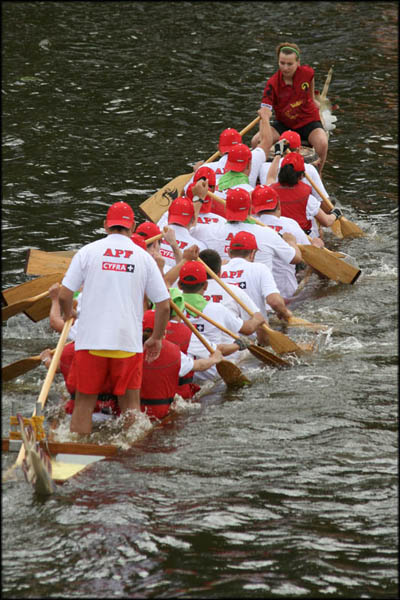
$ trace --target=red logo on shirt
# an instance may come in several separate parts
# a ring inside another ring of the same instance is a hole
[[[219,303],[223,300],[223,296],[221,295],[214,294],[210,296],[205,294],[204,293],[204,298],[208,301],[210,301],[211,299],[212,302]]]
[[[236,271],[222,272],[221,277],[222,278],[240,278],[243,274],[243,270],[238,270],[240,271]]]
[[[133,250],[119,249],[115,249],[113,252],[113,249],[109,248],[105,251],[104,256],[110,256],[120,258],[118,257],[129,258],[133,254]]]

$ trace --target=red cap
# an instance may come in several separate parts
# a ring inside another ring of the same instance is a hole
[[[295,172],[300,173],[298,172],[303,172],[305,169],[304,163],[304,159],[302,155],[296,152],[291,152],[284,157],[281,164],[281,168],[288,164],[291,164],[294,168]]]
[[[251,233],[243,231],[239,231],[231,240],[229,249],[234,250],[249,250],[258,249],[256,240],[255,236]]]
[[[233,146],[242,143],[242,137],[240,133],[235,129],[231,128],[227,128],[220,134],[219,143],[219,150],[221,154],[228,152]]]
[[[195,285],[200,283],[204,283],[207,279],[207,273],[205,268],[203,264],[197,261],[187,261],[182,267],[179,274],[179,282],[184,284]]]
[[[214,170],[209,167],[205,166],[202,166],[195,172],[193,182],[197,182],[200,178],[205,177],[207,179],[209,187],[215,187],[216,182],[216,178]]]
[[[288,130],[281,134],[279,140],[285,139],[289,144],[289,146],[291,150],[295,150],[301,146],[301,139],[300,135],[296,132],[291,130]]]
[[[254,189],[251,196],[252,204],[252,213],[255,214],[262,210],[274,210],[278,204],[279,198],[278,194],[276,190],[267,185],[257,185]]]
[[[106,218],[106,227],[120,226],[124,227],[128,229],[133,225],[135,220],[134,213],[131,207],[125,202],[120,201],[113,204],[108,210]]]
[[[145,240],[160,234],[161,232],[160,228],[157,225],[150,221],[147,221],[142,223],[136,228],[135,233],[138,234]]]
[[[228,157],[224,171],[225,172],[231,171],[242,172],[246,167],[252,157],[251,150],[247,145],[241,143],[232,147],[232,148],[228,153]]]
[[[241,188],[231,188],[227,190],[226,200],[225,215],[227,220],[240,221],[244,221],[247,217],[249,213],[251,205],[251,198],[249,192]]]
[[[169,208],[168,215],[168,224],[178,224],[186,227],[194,216],[194,211],[193,202],[187,198],[181,197],[177,197],[171,204]]]
[[[153,310],[148,310],[144,312],[142,325],[143,329],[154,329],[155,315],[155,311]]]
[[[137,233],[133,233],[132,237],[131,235],[131,240],[137,245],[145,250],[147,250],[147,246],[144,238],[138,234]]]

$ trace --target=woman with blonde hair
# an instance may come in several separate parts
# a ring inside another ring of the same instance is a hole
[[[328,148],[328,138],[320,120],[319,103],[315,98],[314,81],[314,69],[308,65],[300,65],[300,50],[296,43],[289,42],[282,42],[277,46],[276,51],[279,70],[266,81],[261,105],[275,111],[275,120],[271,124],[273,136],[273,143],[277,142],[281,134],[288,129],[296,132],[314,148],[319,157],[315,164],[321,173],[327,156]],[[257,146],[259,139],[259,132],[253,138],[252,144]]]

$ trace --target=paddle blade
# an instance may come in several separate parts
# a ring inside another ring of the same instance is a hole
[[[35,296],[49,289],[54,283],[61,282],[64,276],[63,272],[53,273],[37,278],[14,287],[6,289],[2,293],[2,299],[7,306]]]
[[[279,357],[258,346],[254,345],[250,345],[248,348],[251,353],[259,360],[271,366],[279,368],[288,367],[290,366],[290,363]]]
[[[237,388],[242,387],[246,385],[251,385],[250,380],[243,374],[241,370],[238,366],[231,362],[226,360],[221,360],[216,366],[217,371],[228,387],[233,388]]]
[[[344,235],[343,235],[341,226],[340,221],[341,220],[336,220],[330,227],[335,236],[339,238],[339,239],[343,239]]]
[[[365,234],[360,227],[359,227],[354,223],[350,221],[344,217],[341,217],[339,220],[343,237],[360,237],[365,236]]]
[[[21,359],[2,368],[2,378],[3,382],[9,381],[37,367],[41,362],[40,356],[33,356],[27,358]]]
[[[323,248],[318,248],[310,244],[311,245],[299,245],[302,255],[304,261],[318,271],[329,278],[340,283],[353,284],[358,278],[361,273],[361,270],[349,264]]]
[[[71,254],[73,255],[75,251],[67,251],[69,254],[54,252],[49,252],[33,249],[29,249],[25,269],[25,273],[29,275],[46,275],[58,272],[64,273],[68,268],[72,258]]]
[[[265,323],[262,327],[266,327],[268,335],[269,343],[274,350],[279,354],[290,353],[303,354],[303,350],[292,340],[289,337],[282,333],[265,326]]]
[[[317,323],[313,323],[299,317],[294,316],[290,316],[286,324],[290,327],[292,326],[299,327],[305,327],[310,329],[314,331],[326,331],[329,327],[323,324]]]
[[[37,322],[49,317],[51,306],[51,298],[45,298],[38,301],[30,307],[24,311],[24,314],[30,318],[33,322]]]
[[[182,195],[184,187],[193,175],[193,171],[192,173],[180,175],[165,185],[149,198],[139,205],[139,208],[145,216],[153,222],[157,223],[161,217],[168,209],[173,200]]]

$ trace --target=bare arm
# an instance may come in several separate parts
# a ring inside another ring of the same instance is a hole
[[[163,231],[163,236],[165,240],[169,243],[173,251],[175,260],[177,264],[182,258],[182,253],[176,241],[175,231],[170,227],[166,226],[164,226]]]
[[[282,236],[283,240],[289,245],[294,248],[295,252],[295,254],[290,263],[291,264],[296,264],[302,262],[302,257],[300,249],[298,247],[295,236],[288,232],[286,232],[282,234]]]
[[[265,319],[261,312],[257,312],[249,319],[243,322],[243,324],[239,332],[244,335],[250,335],[255,332],[260,325],[265,322]]]
[[[170,303],[169,298],[155,304],[155,319],[153,332],[150,338],[148,338],[144,344],[144,350],[146,350],[146,359],[149,363],[157,359],[161,351],[162,341],[169,318],[170,314]]]
[[[328,227],[333,224],[336,220],[336,218],[335,214],[329,214],[325,213],[321,208],[318,212],[315,216],[315,217],[319,223],[323,226]]]
[[[223,357],[222,352],[217,348],[213,353],[209,355],[209,357],[196,359],[194,360],[193,371],[204,371],[210,368],[221,361]]]
[[[182,256],[182,259],[164,275],[164,280],[168,288],[171,287],[176,280],[179,276],[180,268],[188,261],[198,260],[197,259],[199,255],[199,248],[196,244],[185,249]]]
[[[73,314],[73,296],[74,292],[61,284],[58,296],[62,317],[66,322]]]
[[[62,332],[65,322],[61,315],[61,311],[59,301],[59,296],[60,284],[55,282],[49,289],[49,295],[51,299],[51,306],[50,310],[49,317],[50,326],[56,331],[60,333]]]
[[[259,116],[261,117],[260,122],[260,140],[259,145],[264,151],[267,158],[273,143],[273,136],[272,131],[270,125],[270,118],[272,114],[271,110],[266,107],[261,107],[258,111]]]
[[[269,185],[276,182],[278,177],[279,168],[279,164],[281,156],[280,155],[276,155],[273,160],[269,169],[267,176],[267,180],[266,184]]]
[[[288,320],[292,315],[291,311],[287,308],[284,300],[279,293],[270,293],[266,298],[267,302],[277,315],[281,319]]]

